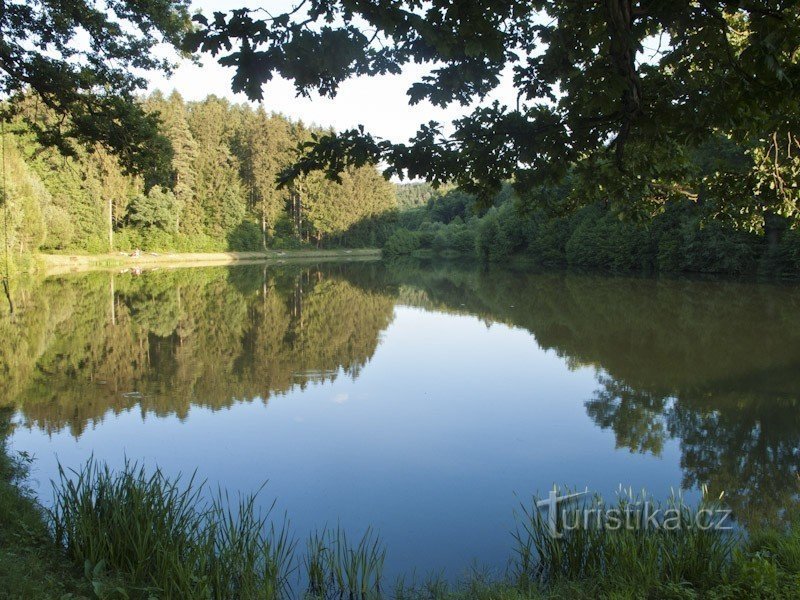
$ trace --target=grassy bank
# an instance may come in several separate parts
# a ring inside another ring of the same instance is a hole
[[[255,252],[178,253],[157,253],[143,252],[136,255],[132,253],[82,254],[42,254],[37,257],[47,273],[109,269],[113,268],[186,267],[209,266],[232,264],[251,264],[265,262],[337,260],[374,260],[381,257],[380,249],[362,248],[356,249],[305,250],[290,250]]]
[[[45,598],[72,598],[89,597],[91,592],[90,586],[81,573],[54,544],[46,523],[46,515],[24,486],[29,464],[25,457],[13,457],[8,451],[4,442],[10,422],[10,411],[0,408],[0,598],[23,600]]]
[[[0,457],[0,598],[305,598],[355,600],[386,598],[425,600],[501,600],[563,598],[663,598],[686,599],[793,598],[800,587],[800,528],[752,534],[747,540],[736,532],[696,526],[712,523],[699,509],[716,509],[714,502],[692,508],[675,498],[660,508],[673,508],[682,528],[568,528],[577,516],[604,505],[598,497],[574,503],[559,516],[560,539],[551,538],[546,513],[524,505],[518,514],[513,554],[504,573],[479,573],[454,584],[442,576],[388,581],[382,576],[387,550],[373,530],[354,537],[339,529],[323,529],[302,540],[293,537],[284,518],[258,511],[256,497],[209,493],[193,479],[173,479],[130,463],[117,473],[94,461],[73,472],[63,472],[55,486],[55,501],[51,512],[40,509],[22,487],[26,461],[12,460],[5,448]],[[646,513],[637,502],[646,498],[622,495],[609,507],[630,512],[634,523]]]

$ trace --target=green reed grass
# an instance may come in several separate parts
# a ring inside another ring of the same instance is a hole
[[[542,583],[589,580],[600,581],[626,589],[647,589],[667,583],[682,585],[688,584],[701,589],[708,583],[719,579],[731,566],[734,550],[741,544],[739,535],[731,531],[714,528],[715,511],[722,505],[704,496],[697,507],[687,505],[681,496],[674,494],[663,504],[643,492],[637,495],[622,489],[614,505],[605,505],[599,496],[591,497],[558,506],[557,527],[560,537],[551,536],[547,512],[523,505],[517,520],[518,526],[513,535],[515,540],[514,579],[520,589],[530,589]],[[672,518],[669,528],[648,526],[648,517],[655,510]],[[605,515],[610,508],[623,517],[619,526],[601,522],[598,511]]]
[[[225,492],[205,494],[205,486],[194,478],[168,478],[159,469],[149,473],[143,466],[129,462],[118,472],[91,460],[78,471],[60,470],[49,520],[57,544],[90,581],[110,581],[129,598],[276,599],[293,597],[323,600],[369,600],[394,597],[400,600],[512,600],[558,598],[699,598],[788,597],[800,587],[800,528],[759,533],[744,540],[734,533],[706,527],[718,503],[704,496],[696,507],[690,507],[676,494],[663,505],[644,494],[620,493],[613,506],[637,523],[646,521],[645,500],[654,509],[673,509],[679,526],[671,530],[638,526],[615,528],[588,526],[574,527],[576,517],[587,510],[608,509],[597,496],[559,507],[558,524],[562,537],[551,537],[546,512],[525,504],[517,515],[516,550],[506,577],[477,572],[455,583],[441,574],[384,589],[383,568],[387,550],[370,528],[361,537],[351,538],[340,527],[325,528],[310,535],[300,557],[285,518],[273,520],[274,504],[262,513],[257,510],[257,494],[232,497]]]
[[[59,480],[54,484],[55,496],[50,515],[55,540],[77,565],[91,567],[102,565],[146,596],[169,598],[278,598],[288,594],[288,578],[292,568],[294,544],[289,537],[285,521],[277,528],[269,519],[271,510],[261,515],[255,508],[256,495],[244,496],[233,502],[227,494],[219,493],[208,502],[203,499],[205,486],[192,477],[184,483],[180,477],[171,480],[158,470],[148,474],[143,466],[129,462],[117,473],[91,459],[83,468],[68,472],[59,465]]]
[[[307,542],[307,553],[304,561],[309,596],[320,598],[338,598],[350,600],[366,600],[382,597],[381,584],[386,551],[377,535],[369,527],[354,545],[349,540],[345,531],[338,527],[334,529],[325,529],[312,533]]]

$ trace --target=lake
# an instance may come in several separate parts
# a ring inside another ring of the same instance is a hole
[[[267,482],[259,497],[266,508],[275,500],[275,516],[286,514],[297,538],[324,524],[358,534],[372,525],[388,547],[387,574],[445,572],[455,577],[474,565],[502,570],[511,556],[515,509],[558,484],[612,496],[621,484],[665,497],[677,488],[696,498],[701,485],[715,495],[724,492],[740,524],[774,522],[797,510],[800,461],[800,287],[732,281],[697,281],[525,272],[454,265],[356,262],[266,265],[62,275],[15,286],[15,314],[0,313],[0,396],[15,409],[11,448],[35,455],[32,486],[47,504],[58,463],[74,468],[93,455],[118,468],[127,457],[174,474],[191,474],[233,492],[252,492]]]

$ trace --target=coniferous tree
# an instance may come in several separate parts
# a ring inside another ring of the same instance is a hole
[[[266,249],[269,238],[273,235],[278,218],[290,199],[290,191],[277,188],[276,183],[281,172],[288,167],[296,156],[296,142],[292,137],[291,126],[287,120],[278,115],[268,115],[260,106],[256,111],[245,110],[237,146],[237,153],[241,162],[243,180],[249,191],[249,208],[260,224],[262,235],[262,246]]]
[[[149,110],[158,112],[162,124],[160,129],[170,142],[173,150],[170,184],[180,210],[175,216],[175,232],[187,235],[196,235],[202,232],[202,219],[194,192],[196,184],[195,163],[197,146],[188,124],[186,103],[177,91],[173,91],[166,99],[158,91],[147,100],[146,105]]]
[[[194,163],[194,171],[196,179],[195,192],[195,199],[203,213],[205,232],[218,241],[240,224],[245,214],[245,196],[239,173],[239,165],[231,150],[231,144],[236,131],[232,122],[229,102],[212,96],[203,101],[191,105],[189,112],[189,126],[197,145]]]

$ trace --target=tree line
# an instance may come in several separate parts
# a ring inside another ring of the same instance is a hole
[[[371,166],[345,169],[339,182],[330,181],[316,172],[278,190],[277,176],[297,158],[298,146],[318,129],[251,106],[233,104],[213,96],[197,102],[185,102],[177,92],[167,96],[156,92],[140,101],[145,112],[159,117],[161,133],[172,146],[172,156],[165,169],[166,177],[154,183],[127,171],[113,155],[99,145],[75,148],[70,154],[41,144],[34,132],[36,122],[45,126],[58,117],[31,94],[14,100],[18,118],[6,127],[4,143],[7,227],[0,234],[15,255],[26,255],[40,250],[102,252],[125,250],[180,251],[254,250],[338,241],[354,223],[391,211],[396,203],[393,187]]]
[[[517,194],[508,183],[486,206],[475,197],[457,188],[441,193],[431,188],[427,202],[418,203],[400,214],[383,239],[386,257],[455,258],[463,257],[488,263],[507,263],[511,261],[539,268],[568,268],[614,272],[670,273],[698,273],[784,277],[800,277],[800,231],[797,219],[772,215],[766,226],[752,227],[717,214],[712,200],[675,198],[647,216],[630,215],[606,201],[596,200],[584,205],[572,205],[570,196],[582,193],[580,182],[567,178],[556,185],[533,188],[524,194]],[[407,195],[418,198],[422,191],[413,188]]]

